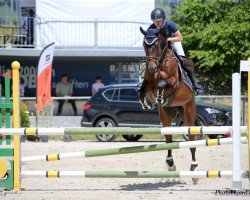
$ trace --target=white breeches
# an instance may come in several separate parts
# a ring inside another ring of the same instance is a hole
[[[180,55],[185,56],[185,55],[181,42],[175,42],[172,44],[174,49],[178,55]]]

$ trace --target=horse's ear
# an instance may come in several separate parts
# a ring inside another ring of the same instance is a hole
[[[140,28],[140,32],[144,35],[148,34],[147,33],[147,31],[145,31],[141,26]]]

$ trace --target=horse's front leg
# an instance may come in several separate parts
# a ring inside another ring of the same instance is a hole
[[[145,81],[143,81],[141,86],[139,90],[138,91],[138,95],[140,104],[142,105],[142,109],[153,109],[155,104],[153,94],[153,92],[149,91],[149,87],[150,87],[148,83]],[[149,99],[149,104],[146,99],[146,95],[147,95]]]
[[[157,102],[161,104],[162,106],[164,103],[164,89],[165,89],[167,85],[167,81],[162,79],[161,78],[158,82],[157,97]]]
[[[176,84],[177,80],[175,76],[172,76],[168,78],[167,74],[165,72],[161,71],[160,71],[155,74],[155,78],[159,79],[158,80],[157,87],[157,102],[164,106],[168,104],[168,98],[164,97],[164,90],[168,85],[170,86],[174,86]]]
[[[159,103],[159,113],[160,119],[162,123],[163,127],[167,127],[171,126],[172,118],[173,117],[169,115]],[[169,171],[174,171],[176,170],[176,166],[175,166],[173,157],[172,152],[172,150],[168,150],[168,153],[166,157],[166,164]],[[172,135],[165,135],[166,143],[172,143]]]

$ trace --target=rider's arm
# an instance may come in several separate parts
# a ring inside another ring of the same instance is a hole
[[[167,40],[167,41],[174,42],[182,41],[183,39],[181,32],[179,30],[175,32],[174,35],[176,36],[172,37],[168,37]]]

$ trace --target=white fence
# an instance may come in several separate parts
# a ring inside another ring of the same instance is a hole
[[[41,48],[52,42],[55,42],[57,48],[61,49],[66,48],[115,48],[142,49],[142,44],[143,36],[138,29],[142,26],[145,30],[150,24],[150,22],[118,20],[120,21],[103,20],[69,19],[65,20],[59,19],[45,19],[37,17],[33,18],[29,17],[16,18],[0,16],[0,46],[5,48],[22,47],[30,47]],[[28,40],[32,34],[32,41]],[[26,22],[26,27],[22,25]]]

